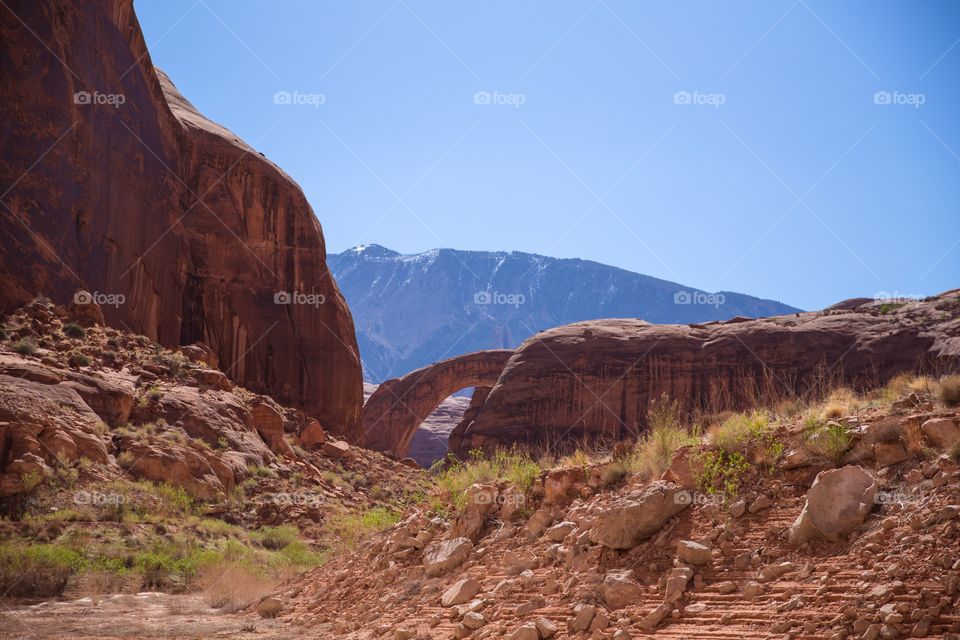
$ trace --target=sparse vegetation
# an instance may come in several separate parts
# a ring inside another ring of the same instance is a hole
[[[86,334],[86,330],[79,323],[71,322],[63,325],[62,331],[67,337],[79,339],[84,338]]]
[[[943,378],[940,382],[940,386],[939,393],[941,401],[948,406],[953,407],[960,405],[960,375],[951,375]]]
[[[750,465],[746,458],[739,452],[729,453],[722,449],[710,449],[698,454],[697,460],[702,466],[702,471],[697,474],[696,481],[699,489],[710,494],[721,494],[725,499],[734,498],[739,494],[739,488],[744,474],[750,469]]]
[[[331,546],[347,549],[351,549],[370,536],[395,524],[400,520],[400,514],[392,509],[381,507],[374,507],[358,513],[341,513],[336,515],[331,519],[329,529],[333,537],[330,542]]]
[[[838,464],[852,443],[852,438],[845,426],[834,421],[826,421],[816,416],[810,416],[804,421],[803,446],[807,451],[834,464]]]
[[[83,367],[91,365],[91,359],[86,355],[80,352],[72,352],[68,359],[68,364],[72,367]]]
[[[632,468],[651,477],[658,476],[669,467],[675,453],[680,447],[698,444],[700,440],[698,432],[691,433],[681,422],[681,414],[679,404],[676,400],[670,401],[668,394],[662,394],[659,400],[652,401],[647,414],[648,434],[638,443],[631,461]]]
[[[435,464],[432,470],[436,475],[438,485],[450,495],[450,499],[456,509],[460,510],[463,506],[463,494],[465,489],[474,483],[504,482],[523,492],[527,491],[541,472],[541,467],[526,454],[518,450],[498,451],[491,458],[478,449],[470,452],[468,460],[462,461],[451,455],[443,461]]]
[[[38,346],[36,342],[28,338],[23,338],[14,343],[10,348],[17,354],[26,356],[30,355],[34,355],[38,348]]]

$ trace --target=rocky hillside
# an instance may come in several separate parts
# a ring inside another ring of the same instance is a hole
[[[393,522],[402,508],[427,488],[426,475],[411,461],[400,461],[355,447],[327,433],[314,416],[234,384],[217,366],[216,354],[202,342],[169,351],[144,336],[105,327],[96,305],[74,305],[70,310],[39,300],[3,318],[0,324],[0,598],[69,595],[138,590],[185,591],[203,589],[211,602],[245,604],[261,584],[268,585],[316,563],[366,531]],[[240,582],[237,594],[217,585],[223,575]]]
[[[761,317],[799,311],[789,305],[731,292],[708,293],[701,290],[585,260],[553,258],[517,252],[486,252],[439,249],[416,255],[403,255],[377,245],[366,245],[328,256],[330,267],[353,311],[366,379],[378,383],[451,356],[484,349],[513,348],[538,331],[578,321],[606,318],[638,318],[655,323],[681,323],[728,319],[737,316]]]
[[[737,318],[722,322],[656,326],[639,320],[608,320],[577,323],[544,331],[525,341],[510,359],[473,417],[459,425],[450,438],[451,449],[463,455],[472,448],[492,448],[520,443],[542,443],[586,437],[616,440],[640,435],[647,426],[646,413],[651,403],[665,393],[691,411],[739,410],[782,398],[813,398],[823,387],[838,383],[862,389],[880,386],[897,374],[912,371],[956,371],[960,366],[960,289],[922,300],[898,305],[860,300],[822,311],[754,319]]]
[[[301,190],[288,175],[228,130],[202,116],[153,65],[130,0],[12,0],[0,8],[0,138],[4,222],[0,227],[0,311],[9,311],[42,294],[64,305],[82,290],[102,305],[109,324],[138,332],[169,347],[203,341],[215,353],[229,378],[246,387],[306,409],[332,431],[356,438],[362,401],[360,367],[351,315],[326,266],[323,231]]]
[[[443,505],[416,510],[392,528],[276,593],[275,605],[293,632],[341,638],[561,640],[565,639],[622,640],[645,637],[738,639],[795,638],[832,640],[919,637],[956,638],[960,631],[960,415],[924,391],[926,382],[902,382],[865,403],[844,392],[829,404],[810,407],[805,418],[756,413],[730,417],[719,425],[707,442],[677,449],[660,480],[631,457],[657,451],[656,445],[621,451],[598,462],[581,454],[540,472],[515,459],[475,463],[462,469]],[[949,398],[960,403],[960,380],[953,379]],[[900,397],[893,405],[881,398]]]

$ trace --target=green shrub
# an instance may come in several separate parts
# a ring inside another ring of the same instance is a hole
[[[526,454],[518,450],[498,451],[490,458],[482,450],[472,450],[465,462],[450,455],[443,461],[436,463],[431,469],[436,475],[437,484],[449,494],[456,510],[462,509],[465,489],[475,483],[503,482],[513,486],[522,492],[526,492],[541,472],[541,467]]]
[[[24,338],[14,343],[10,348],[17,354],[26,356],[35,354],[38,348],[37,343],[28,338]]]
[[[815,416],[810,416],[804,422],[803,447],[812,454],[836,464],[841,460],[846,452],[851,447],[852,438],[845,426],[834,422],[827,422]]]
[[[84,327],[77,323],[73,322],[64,325],[62,330],[65,335],[71,338],[75,338],[79,339],[85,337],[86,333]]]
[[[339,546],[350,549],[370,536],[395,524],[400,520],[400,514],[394,510],[383,507],[374,507],[358,513],[340,513],[332,518],[328,528],[335,538],[332,542]]]
[[[70,354],[68,360],[68,364],[72,367],[76,367],[89,366],[91,362],[90,358],[86,355],[82,353],[78,352],[74,352]]]
[[[292,525],[282,525],[280,526],[264,528],[256,537],[264,548],[271,550],[279,550],[284,548],[288,545],[299,540],[299,533],[296,527]]]
[[[702,466],[702,471],[697,474],[696,481],[699,489],[710,494],[720,493],[726,498],[737,497],[743,474],[750,470],[750,465],[746,458],[739,452],[729,453],[722,449],[710,449],[698,455],[697,460]]]
[[[4,585],[4,597],[47,597],[60,595],[69,577],[84,566],[84,559],[79,553],[62,545],[52,544],[22,544],[12,542],[0,544],[0,585]]]

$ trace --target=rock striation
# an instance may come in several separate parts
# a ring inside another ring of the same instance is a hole
[[[8,311],[41,294],[66,304],[82,289],[101,302],[106,323],[136,331],[167,346],[207,343],[230,378],[248,388],[305,409],[331,431],[358,439],[362,399],[360,366],[351,314],[327,267],[323,232],[301,190],[290,177],[228,130],[203,117],[153,65],[130,0],[109,0],[92,4],[75,0],[14,0],[0,8],[0,118],[6,124],[0,131],[0,184],[4,184],[0,246],[0,311]],[[308,296],[312,304],[299,304],[284,293]]]

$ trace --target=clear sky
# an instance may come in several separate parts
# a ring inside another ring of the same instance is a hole
[[[302,186],[324,228],[329,252],[376,242],[407,254],[440,246],[482,250],[511,250],[590,259],[708,290],[733,290],[816,309],[853,295],[928,295],[960,285],[960,3],[950,0],[744,0],[738,1],[534,0],[136,0],[135,4],[153,59],[204,114],[230,128],[285,169]]]

